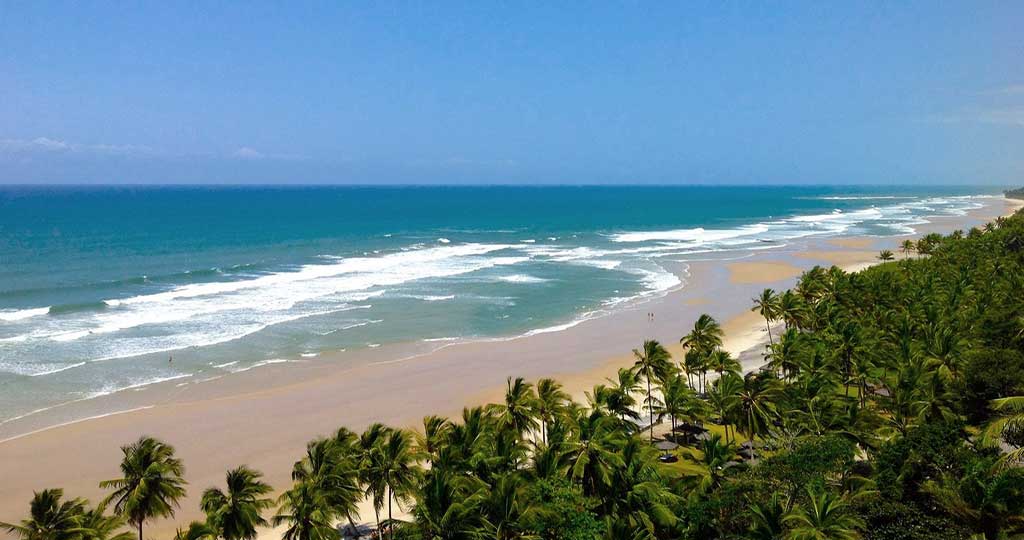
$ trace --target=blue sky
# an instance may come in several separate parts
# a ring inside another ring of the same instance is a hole
[[[1024,184],[1024,2],[812,2],[802,3],[490,2],[442,3],[7,2],[0,6],[0,183],[933,183]]]

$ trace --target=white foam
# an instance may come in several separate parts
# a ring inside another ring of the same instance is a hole
[[[515,274],[511,275],[499,276],[495,278],[496,280],[511,283],[531,284],[548,282],[550,280],[529,275],[521,274]]]
[[[614,234],[610,237],[613,242],[645,242],[661,240],[670,241],[682,241],[700,243],[720,241],[733,238],[760,234],[769,231],[768,225],[763,224],[756,224],[730,229],[708,229],[700,228],[654,231],[647,231],[627,232]]]
[[[10,322],[17,321],[48,314],[51,307],[47,306],[47,307],[16,310],[0,310],[0,321],[5,321]]]

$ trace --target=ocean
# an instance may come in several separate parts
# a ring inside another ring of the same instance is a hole
[[[753,250],[774,250],[803,238],[845,234],[904,235],[932,216],[961,215],[1000,194],[996,188],[960,187],[488,187],[0,187],[0,424],[61,405],[174,379],[186,383],[279,363],[313,361],[324,351],[356,351],[404,341],[441,346],[458,341],[507,338],[561,330],[685,285],[685,273],[670,270],[698,258],[734,256]]]

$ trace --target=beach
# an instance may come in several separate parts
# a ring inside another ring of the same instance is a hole
[[[24,513],[33,490],[62,486],[67,494],[99,501],[104,495],[97,482],[118,476],[119,446],[146,434],[172,443],[185,463],[189,492],[175,518],[148,524],[147,536],[168,537],[178,527],[200,516],[197,503],[203,488],[223,483],[224,471],[244,463],[265,473],[267,481],[279,490],[287,486],[292,463],[302,455],[306,442],[344,426],[358,432],[374,421],[414,429],[427,414],[458,416],[464,406],[493,401],[501,397],[506,377],[557,378],[576,397],[632,362],[630,351],[647,339],[659,339],[675,356],[680,353],[678,342],[701,313],[709,313],[724,324],[727,351],[752,359],[743,367],[753,369],[757,351],[766,338],[763,318],[750,311],[751,299],[767,286],[779,291],[793,285],[801,273],[816,265],[859,269],[876,262],[879,249],[893,249],[908,236],[844,237],[798,239],[782,249],[745,253],[732,260],[720,258],[664,264],[682,284],[661,295],[564,328],[517,337],[486,339],[429,349],[420,342],[389,344],[361,351],[357,362],[346,354],[344,363],[332,361],[332,353],[324,353],[311,362],[297,359],[185,386],[169,381],[94,399],[81,405],[89,418],[54,427],[43,414],[10,424],[0,444],[0,521],[16,521]],[[1022,202],[995,198],[991,203],[964,216],[934,218],[930,223],[915,226],[914,236],[976,226],[1020,208]],[[361,520],[373,521],[372,512],[362,512]]]

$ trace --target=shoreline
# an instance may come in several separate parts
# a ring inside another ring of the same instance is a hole
[[[764,321],[750,310],[750,299],[767,285],[778,290],[791,286],[801,272],[817,264],[855,268],[874,263],[879,249],[891,249],[908,235],[884,237],[839,237],[802,240],[780,249],[756,252],[737,260],[676,261],[671,270],[678,275],[688,272],[684,285],[661,296],[604,315],[576,322],[562,331],[536,333],[526,336],[445,344],[426,352],[414,352],[415,344],[388,345],[366,351],[359,363],[342,361],[337,354],[323,354],[314,361],[272,365],[186,387],[164,382],[95,403],[120,402],[128,410],[43,428],[0,441],[0,521],[20,518],[33,489],[65,487],[69,495],[99,500],[98,480],[115,477],[120,446],[145,433],[160,437],[177,447],[185,463],[190,493],[176,519],[155,521],[149,530],[158,535],[172,533],[175,527],[198,515],[198,496],[205,487],[222,482],[223,470],[245,463],[263,471],[278,491],[286,486],[292,462],[300,456],[307,441],[343,425],[359,431],[373,420],[413,428],[425,414],[458,415],[464,405],[492,401],[503,392],[505,376],[557,378],[574,397],[631,360],[629,351],[647,337],[659,339],[678,355],[678,339],[700,312],[714,315],[726,330],[726,347],[737,356],[764,341]],[[917,236],[931,232],[946,232],[1013,212],[1024,202],[998,198],[995,203],[961,217],[933,218],[929,224],[916,226]],[[641,311],[655,311],[656,322],[648,322]],[[373,520],[372,511],[361,516],[363,521]],[[67,448],[77,448],[75,455],[68,455]],[[403,350],[412,354],[395,358]]]

